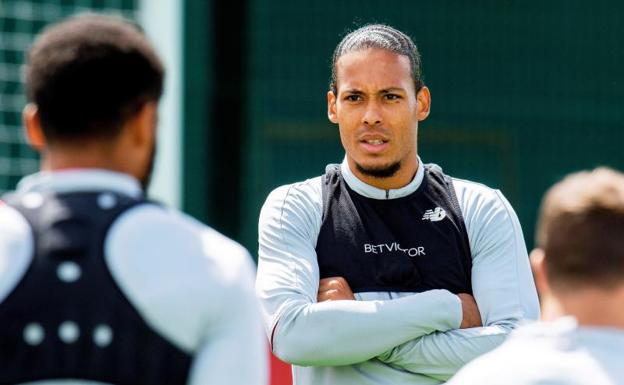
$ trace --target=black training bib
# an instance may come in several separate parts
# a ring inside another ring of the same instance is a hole
[[[32,193],[8,196],[6,202],[25,217],[31,227],[34,240],[34,253],[32,261],[24,275],[0,306],[0,385],[52,379],[81,379],[121,385],[140,384],[149,385],[186,384],[192,358],[163,338],[148,325],[117,285],[104,260],[104,240],[112,223],[124,212],[135,205],[146,203],[144,199],[135,199],[112,192],[82,192],[62,194],[46,194]]]
[[[322,182],[323,206],[323,218],[316,249],[321,278],[340,276],[345,278],[354,292],[376,292],[380,291],[419,292],[435,289],[446,289],[453,293],[472,293],[471,280],[472,259],[465,225],[451,180],[437,165],[427,164],[423,181],[417,190],[408,196],[394,199],[382,200],[365,197],[352,190],[341,175],[339,165],[328,166]]]

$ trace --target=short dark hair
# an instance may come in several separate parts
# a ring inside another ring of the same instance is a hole
[[[548,191],[543,200],[537,228],[537,245],[544,250],[547,276],[550,285],[556,290],[572,290],[582,287],[593,287],[610,289],[624,284],[624,174],[607,168],[599,168],[592,171],[576,173],[569,176],[555,185]]]
[[[163,89],[164,67],[148,40],[133,23],[120,17],[92,14],[82,14],[48,27],[36,40],[27,55],[26,78],[26,91],[29,101],[35,103],[38,109],[44,134],[49,141],[116,137],[124,123],[146,103],[159,100]]]
[[[417,47],[410,37],[404,33],[390,26],[382,24],[369,24],[349,33],[342,39],[335,49],[332,59],[332,70],[330,84],[330,88],[333,93],[337,95],[337,83],[336,64],[340,57],[347,53],[372,48],[383,49],[409,58],[411,67],[411,74],[417,93],[424,84],[422,73],[422,66],[420,54]]]

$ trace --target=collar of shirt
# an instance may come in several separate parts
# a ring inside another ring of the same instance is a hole
[[[139,183],[135,178],[127,174],[101,169],[85,169],[72,169],[49,171],[42,171],[25,177],[17,184],[17,190],[19,193],[40,192],[47,192],[62,193],[86,191],[97,191],[106,190],[115,192],[137,198],[141,196],[143,193]]]
[[[359,194],[370,198],[383,200],[400,198],[411,194],[417,190],[423,181],[424,175],[424,169],[422,161],[418,156],[418,168],[416,174],[411,182],[405,186],[398,189],[391,189],[387,190],[378,188],[365,183],[356,177],[350,169],[346,158],[346,156],[341,164],[341,173],[345,181],[350,188]]]

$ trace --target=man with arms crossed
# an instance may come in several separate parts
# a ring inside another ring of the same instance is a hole
[[[341,165],[329,165],[324,176],[277,188],[267,197],[259,222],[259,266],[256,288],[262,303],[265,326],[275,355],[292,364],[295,385],[318,385],[439,384],[451,377],[466,362],[498,345],[521,320],[538,318],[539,308],[520,226],[513,210],[500,192],[482,185],[447,177],[438,166],[424,164],[417,155],[417,124],[428,116],[431,102],[429,90],[421,80],[420,58],[415,44],[404,33],[385,25],[368,25],[347,35],[335,49],[331,88],[327,95],[329,120],[338,125],[346,156]]]
[[[549,190],[543,201],[537,228],[537,247],[530,255],[542,301],[543,322],[525,326],[514,332],[503,345],[468,365],[450,383],[457,385],[489,385],[497,384],[520,385],[609,385],[624,384],[624,174],[609,169],[602,168],[589,172],[581,172],[567,177]]]
[[[239,245],[181,213],[147,201],[144,194],[153,165],[156,136],[157,106],[162,92],[164,71],[160,60],[145,37],[131,23],[112,17],[90,15],[76,17],[53,26],[40,35],[29,52],[26,75],[26,88],[30,102],[23,111],[28,140],[41,154],[41,171],[22,180],[14,193],[4,197],[0,209],[0,384],[26,383],[75,384],[264,384],[266,354],[257,303],[253,289],[253,267],[247,252]]]

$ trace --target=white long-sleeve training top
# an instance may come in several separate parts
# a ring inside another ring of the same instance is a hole
[[[258,306],[253,289],[253,263],[248,253],[242,246],[180,212],[151,204],[144,204],[130,208],[115,221],[109,230],[104,246],[105,262],[115,281],[134,307],[154,330],[170,342],[193,357],[188,384],[199,385],[213,384],[256,385],[267,384],[265,338],[262,331]],[[37,173],[24,179],[18,186],[19,193],[98,191],[111,191],[134,197],[142,195],[139,183],[128,175],[103,170],[85,169],[74,169],[65,171]],[[8,205],[0,203],[0,302],[4,300],[23,276],[33,257],[33,241],[30,227],[22,215]],[[87,380],[57,379],[36,384],[93,384]],[[90,331],[79,331],[82,338],[88,338]]]
[[[448,385],[588,385],[624,385],[624,329],[612,327],[595,327],[579,326],[574,317],[567,316],[550,322],[539,322],[524,326],[513,332],[509,339],[499,347],[470,363],[452,378]]]
[[[449,378],[465,363],[499,345],[513,328],[524,320],[533,320],[539,318],[539,305],[521,229],[516,215],[500,191],[469,181],[453,179],[453,184],[465,222],[472,254],[472,287],[485,327],[459,330],[463,314],[459,297],[446,290],[433,290],[420,293],[376,292],[355,293],[356,301],[334,301],[317,303],[319,272],[315,249],[323,212],[321,176],[302,182],[279,187],[269,195],[262,209],[259,222],[259,260],[256,287],[261,303],[265,327],[274,353],[282,359],[293,364],[294,385],[381,385],[412,385],[439,384]],[[385,191],[363,183],[350,170],[346,160],[341,164],[341,172],[348,186],[357,193],[374,199],[395,199],[411,194],[419,188],[424,176],[424,168],[420,166],[413,181],[403,188]]]

